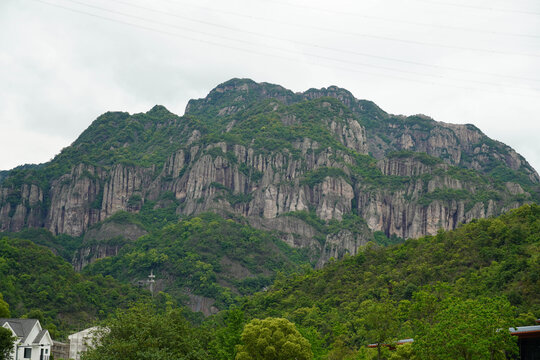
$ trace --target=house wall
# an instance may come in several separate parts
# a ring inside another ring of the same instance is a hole
[[[43,360],[49,360],[51,350],[51,346],[49,345],[41,347],[42,346],[36,345],[27,346],[22,346],[18,348],[18,355],[17,360],[41,360],[41,349],[45,350],[44,351],[44,355]],[[24,349],[26,348],[31,348],[32,350],[31,354],[31,358],[25,358],[24,355]],[[45,351],[46,349],[46,353],[45,355]]]
[[[80,360],[81,354],[87,350],[88,346],[92,346],[95,337],[94,332],[99,328],[93,327],[71,335],[68,337],[70,345],[69,346],[70,350],[69,351],[69,359]]]

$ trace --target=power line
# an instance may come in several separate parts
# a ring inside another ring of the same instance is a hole
[[[408,64],[413,65],[466,73],[484,75],[518,80],[531,81],[540,81],[540,79],[501,74],[474,70],[456,67],[451,67],[408,60],[366,53],[355,52],[356,55],[388,61]],[[362,34],[330,28],[316,26],[300,25],[296,23],[292,23],[283,21],[256,16],[242,14],[226,10],[213,8],[185,3],[184,5],[220,13],[246,18],[252,20],[263,21],[271,23],[293,27],[309,29],[324,32],[329,32],[343,35],[358,36],[362,36]],[[169,0],[160,0],[177,5],[179,4],[177,1]]]
[[[333,13],[337,15],[350,16],[394,23],[399,23],[418,26],[434,28],[439,28],[469,32],[473,32],[516,37],[540,38],[540,35],[533,34],[513,33],[497,31],[486,30],[464,27],[440,24],[435,24],[411,21],[407,20],[381,17],[352,12],[316,7],[309,5],[294,4],[275,0],[264,0],[269,3],[274,3],[279,5],[313,10],[324,13]],[[416,0],[420,1],[431,2],[426,0]]]
[[[499,54],[508,55],[515,55],[535,57],[540,57],[540,54],[526,53],[519,53],[503,51],[502,50],[474,48],[454,45],[443,44],[398,38],[362,33],[356,33],[357,36],[372,38],[381,40],[406,43],[425,46],[435,47],[478,52]],[[285,2],[273,0],[264,0],[267,2],[273,3],[284,6],[308,9],[315,9],[319,11],[341,15],[351,15],[351,13],[341,11],[324,9],[318,9],[311,6],[287,3]]]
[[[259,44],[242,39],[238,39],[212,33],[203,32],[184,27],[171,24],[121,12],[75,0],[63,0],[73,3],[85,6],[107,12],[153,23],[195,33],[241,43],[251,45],[258,46]],[[445,76],[422,73],[415,71],[399,69],[378,65],[373,65],[345,59],[307,53],[296,53],[296,55],[301,55],[319,59],[342,63],[349,65],[356,65],[401,73],[425,76],[439,79]],[[298,45],[309,46],[328,50],[345,52],[352,54],[357,54],[353,51],[344,51],[335,48],[320,46],[313,44],[308,44],[278,37],[261,34],[253,32],[248,32],[227,26],[211,23],[204,21],[196,21],[231,30],[276,39],[283,41],[288,41]],[[468,79],[456,79],[456,80],[485,85],[513,87],[517,89],[530,90],[530,88],[525,88],[513,85],[495,83],[491,82]],[[295,53],[288,49],[266,44],[265,47],[288,53]],[[155,11],[149,8],[142,7],[146,10]],[[184,16],[174,15],[181,18],[185,18]],[[540,92],[540,89],[532,89]],[[124,1],[117,0],[119,3]]]
[[[214,23],[195,19],[167,11],[159,10],[134,4],[121,0],[109,0],[136,8],[186,20],[212,26],[226,29],[231,31],[254,35],[256,36],[284,41],[299,45],[306,46],[354,55],[365,55],[355,51],[342,49],[314,44],[297,41],[292,39],[286,38],[254,32]],[[445,78],[445,76],[428,74],[414,71],[392,68],[384,66],[349,61],[321,56],[317,56],[326,60],[337,61],[358,65],[386,70],[406,73],[437,78]],[[457,78],[456,80],[471,82],[480,84],[500,86],[502,84],[487,81],[483,81],[468,79],[461,79]],[[74,0],[65,0],[88,6],[90,5]],[[523,89],[522,87],[518,87],[513,85],[508,85],[512,87]],[[314,56],[316,55],[306,54],[309,56]],[[99,9],[106,10],[100,7],[97,7]],[[280,50],[284,49],[278,48]]]
[[[485,7],[476,5],[462,4],[458,4],[444,1],[424,0],[417,0],[415,1],[432,4],[449,6],[456,7],[473,9],[482,10],[494,11],[508,13],[524,14],[531,15],[540,15],[540,12],[529,11],[525,10],[517,10],[505,8],[489,7]]]
[[[126,21],[110,18],[96,14],[72,8],[42,0],[31,0],[33,1],[59,8],[72,12],[86,15],[108,21],[146,30],[193,41],[229,49],[245,52],[252,54],[283,59],[290,61],[296,61],[296,59],[275,54],[276,53],[269,53],[236,47],[198,38],[191,37],[172,32],[162,30],[143,25],[131,23]],[[437,85],[465,89],[469,90],[486,91],[496,93],[500,92],[489,89],[469,87],[465,86],[445,83],[439,83],[408,78],[406,77],[394,75],[369,72],[356,69],[332,66],[306,61],[309,64],[335,70],[339,70],[364,74],[372,76],[379,76],[430,85]],[[532,96],[528,94],[516,94],[506,93],[517,96]],[[337,59],[331,59],[334,61]]]

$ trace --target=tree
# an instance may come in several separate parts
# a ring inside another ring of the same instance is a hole
[[[417,335],[413,345],[421,359],[439,360],[447,360],[506,359],[508,354],[514,354],[518,351],[515,337],[511,336],[508,329],[512,325],[514,309],[505,298],[489,298],[467,299],[449,298],[442,309],[435,316],[435,322],[433,326],[425,328],[424,332]]]
[[[157,313],[153,306],[144,303],[136,305],[130,309],[119,311],[113,319],[105,323],[102,331],[98,333],[101,337],[96,346],[83,355],[83,360],[112,360],[116,359],[133,360],[163,360],[167,359],[200,360],[207,359],[208,355],[204,349],[205,345],[209,341],[199,329],[192,326],[184,317],[180,310],[171,310],[165,313]]]
[[[267,318],[263,320],[255,319],[245,326],[241,336],[243,344],[238,346],[236,360],[311,360],[313,356],[310,343],[299,333],[294,324],[286,319],[280,318]]]
[[[7,302],[4,301],[3,298],[2,294],[0,292],[0,318],[9,318],[10,316],[9,306]]]
[[[0,328],[0,360],[7,360],[11,358],[11,353],[13,349],[14,343],[17,337],[13,336],[13,335],[11,331],[5,328],[1,327]]]
[[[224,323],[215,332],[214,338],[211,345],[212,358],[218,360],[226,360],[234,358],[236,353],[236,346],[241,342],[241,336],[244,325],[244,314],[239,308],[233,308],[225,313],[224,318]]]
[[[397,318],[397,309],[394,302],[388,299],[379,303],[368,299],[361,304],[360,322],[363,328],[363,335],[368,343],[376,343],[377,347],[377,360],[381,359],[382,346],[395,343],[399,328],[399,322]]]

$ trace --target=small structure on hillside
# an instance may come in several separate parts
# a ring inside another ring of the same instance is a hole
[[[26,319],[0,318],[0,326],[1,326],[11,331],[16,338],[11,356],[11,359],[49,360],[51,349],[53,342],[48,330],[42,328],[42,327],[38,319]]]
[[[156,276],[153,274],[153,270],[152,268],[150,275],[148,275],[148,279],[146,280],[141,280],[137,281],[137,286],[142,288],[143,287],[148,287],[148,288],[151,293],[152,297],[154,297],[154,293],[155,281]]]
[[[396,343],[392,344],[382,344],[382,346],[387,347],[391,350],[395,350],[397,345],[401,345],[409,343],[413,343],[415,341],[411,338],[406,339],[398,340]],[[379,345],[376,343],[372,344],[368,344],[367,347],[370,348],[375,348]]]

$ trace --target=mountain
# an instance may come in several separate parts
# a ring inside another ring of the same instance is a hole
[[[54,234],[65,234],[83,239],[77,258],[79,268],[98,258],[117,254],[123,245],[148,232],[144,227],[117,225],[98,225],[120,211],[154,217],[159,223],[159,213],[167,212],[169,221],[208,212],[242,221],[257,229],[272,231],[289,246],[306,250],[312,263],[321,266],[332,258],[341,258],[347,253],[354,255],[368,241],[388,243],[436,233],[440,229],[452,229],[473,219],[494,216],[540,198],[540,178],[526,160],[509,147],[486,136],[473,125],[444,124],[421,115],[407,117],[388,114],[371,102],[357,99],[348,91],[334,86],[294,93],[280,86],[243,79],[233,79],[216,87],[203,99],[189,101],[184,117],[175,115],[162,106],[156,106],[146,113],[134,114],[110,112],[98,117],[80,137],[51,161],[36,168],[14,169],[2,180],[0,190],[0,230],[17,231],[26,228],[46,228]],[[122,244],[104,244],[96,251],[96,242],[106,242],[112,238],[123,238]]]

